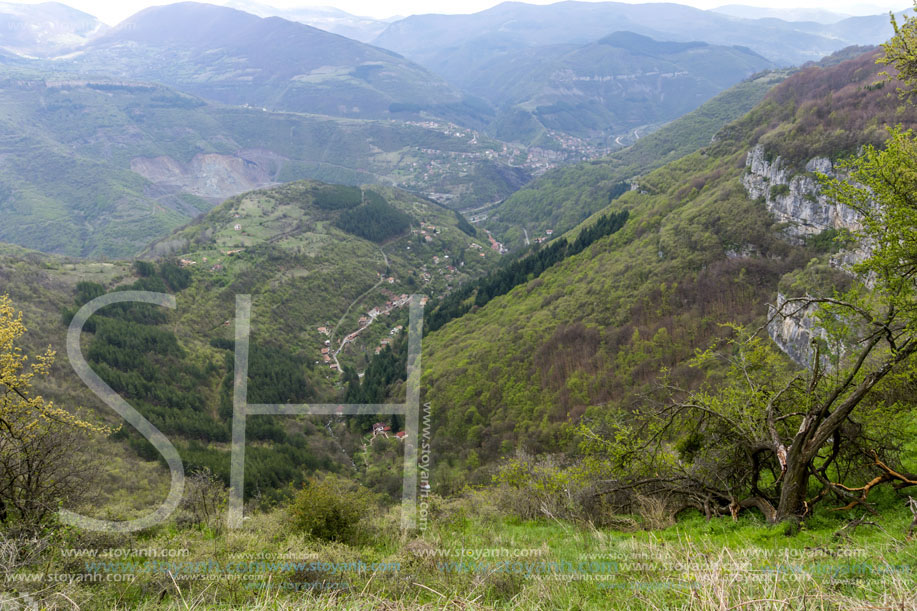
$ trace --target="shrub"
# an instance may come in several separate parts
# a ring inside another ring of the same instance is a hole
[[[780,196],[788,194],[790,190],[789,186],[785,184],[775,184],[770,187],[770,198],[774,199]]]
[[[181,511],[178,517],[179,521],[187,524],[212,527],[215,531],[221,530],[223,523],[222,517],[228,500],[228,492],[224,483],[206,467],[194,470],[186,479],[186,486],[180,507]]]
[[[648,530],[659,530],[667,528],[675,524],[675,518],[674,511],[667,500],[661,497],[638,495],[635,498],[636,509],[641,519],[643,527]]]
[[[836,229],[830,228],[814,235],[806,236],[805,240],[805,244],[819,253],[835,253],[850,246],[855,241],[849,231],[845,229]]]
[[[370,493],[349,481],[335,477],[327,477],[320,480],[312,478],[295,497],[289,510],[293,526],[296,530],[322,540],[349,543],[356,541],[361,531],[360,524],[369,513],[371,508]]]

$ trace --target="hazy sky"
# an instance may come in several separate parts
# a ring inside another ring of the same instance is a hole
[[[386,0],[335,0],[330,2],[303,0],[262,0],[262,4],[285,8],[291,8],[322,4],[329,5],[354,14],[378,18],[384,18],[396,15],[405,15],[427,13],[472,13],[499,4],[501,0]],[[876,0],[872,3],[856,0],[771,0],[767,2],[735,0],[686,0],[678,3],[706,9],[728,4],[766,5],[770,8],[782,8],[818,7],[833,11],[854,14],[875,14],[907,8],[909,4],[908,0],[896,1]],[[112,25],[148,6],[172,3],[160,0],[63,0],[64,3],[89,13]],[[525,0],[532,4],[550,4],[557,0]],[[10,0],[16,2],[35,3],[43,0]],[[210,0],[211,4],[224,4],[226,0]],[[631,0],[618,0],[626,3]]]

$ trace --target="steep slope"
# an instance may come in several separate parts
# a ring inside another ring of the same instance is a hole
[[[80,305],[108,291],[128,288],[176,294],[177,308],[109,307],[90,319],[85,330],[84,354],[95,371],[176,444],[189,471],[205,466],[228,481],[228,440],[231,412],[233,318],[236,294],[252,295],[253,305],[250,366],[250,400],[257,402],[327,402],[340,400],[341,364],[351,376],[400,335],[408,316],[404,294],[420,293],[435,298],[452,287],[495,266],[499,257],[457,213],[422,198],[390,188],[359,188],[312,182],[299,182],[234,197],[151,250],[175,255],[155,261],[89,263],[34,253],[7,246],[0,247],[0,280],[33,329],[30,347],[50,345],[64,355],[66,324]],[[349,458],[360,448],[366,419],[254,418],[249,425],[252,454],[247,483],[250,493],[272,494],[315,469],[357,472]],[[68,407],[78,403],[113,424],[117,417],[81,384],[65,359],[60,360],[42,390]],[[159,455],[129,426],[115,436],[148,461]],[[117,448],[114,455],[134,458]]]
[[[1,150],[5,160],[0,169],[0,209],[6,221],[0,229],[0,240],[44,251],[79,256],[126,256],[136,254],[150,242],[202,213],[225,198],[261,186],[307,178],[354,184],[371,182],[406,185],[421,193],[433,194],[458,206],[472,206],[506,197],[531,175],[525,167],[510,168],[519,150],[445,123],[410,124],[406,122],[351,120],[219,106],[156,84],[36,72],[20,67],[3,69],[0,93]],[[470,172],[477,178],[473,189],[466,183]]]
[[[629,210],[630,218],[624,229],[551,268],[538,277],[435,331],[425,341],[425,398],[431,402],[437,431],[433,444],[454,460],[439,467],[438,481],[448,488],[459,484],[468,469],[519,450],[547,452],[573,450],[567,427],[583,418],[600,417],[608,404],[621,407],[647,400],[664,368],[670,372],[669,384],[689,388],[698,382],[703,373],[684,364],[695,352],[726,331],[718,324],[729,321],[757,325],[763,323],[767,303],[776,302],[779,285],[801,281],[800,270],[818,271],[827,290],[842,276],[828,265],[833,242],[824,232],[805,242],[784,232],[778,211],[795,197],[817,207],[818,196],[795,191],[788,183],[793,174],[826,165],[818,158],[836,158],[853,153],[864,142],[879,143],[886,137],[885,124],[917,125],[914,108],[901,108],[894,87],[873,87],[879,71],[872,53],[830,68],[809,67],[775,88],[751,113],[722,130],[712,144],[638,179],[638,187],[615,200],[607,210]],[[746,173],[762,172],[763,164],[754,162],[756,144],[782,172],[778,186],[760,198],[742,182]]]
[[[741,83],[720,94],[693,111],[639,140],[631,146],[602,159],[552,170],[513,194],[490,212],[485,224],[512,248],[523,246],[528,241],[544,238],[546,230],[561,233],[571,229],[594,213],[606,207],[611,200],[624,194],[637,177],[708,145],[718,131],[753,108],[774,85],[782,81],[787,75],[786,71],[765,73],[758,77]]]
[[[533,48],[509,53],[498,59],[476,64],[459,54],[453,54],[446,75],[469,92],[489,100],[501,109],[494,134],[505,140],[531,140],[531,126],[604,142],[642,126],[667,122],[692,110],[718,92],[773,64],[746,48],[728,48],[699,43],[660,42],[629,32],[615,32],[592,44],[574,48],[563,45]],[[526,129],[515,130],[511,127],[521,121]]]
[[[144,9],[72,55],[69,63],[78,70],[160,82],[203,97],[230,104],[351,117],[387,117],[392,103],[410,103],[430,107],[461,104],[462,96],[428,71],[393,53],[301,24],[274,17],[264,19],[228,8],[196,3],[182,3]]]
[[[861,28],[866,23],[879,25],[882,32],[876,39],[872,30],[848,28],[841,22],[819,29],[801,29],[798,24],[777,20],[747,20],[675,4],[662,3],[642,4],[572,2],[568,1],[542,6],[507,1],[490,9],[469,15],[417,15],[392,23],[373,43],[398,52],[441,74],[441,68],[450,51],[476,45],[481,64],[507,50],[554,44],[586,44],[616,31],[626,30],[658,39],[687,42],[698,40],[719,45],[744,45],[770,60],[783,65],[793,65],[818,58],[851,44],[878,44],[892,34],[887,15],[856,19]]]

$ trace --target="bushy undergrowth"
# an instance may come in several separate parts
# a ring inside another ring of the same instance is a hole
[[[305,534],[295,521],[307,495],[302,494],[288,507],[248,515],[242,528],[220,532],[191,526],[165,525],[134,535],[58,530],[51,541],[15,543],[23,558],[15,564],[4,563],[3,608],[32,601],[41,609],[435,609],[453,606],[466,609],[755,609],[798,608],[829,609],[872,608],[913,609],[917,580],[917,544],[904,538],[910,513],[896,500],[882,507],[882,516],[851,523],[859,514],[818,513],[797,531],[768,526],[754,513],[708,521],[694,512],[658,531],[602,528],[546,516],[526,520],[499,510],[500,493],[493,488],[471,491],[450,499],[430,495],[424,530],[401,531],[401,507],[382,507],[355,489],[341,490],[333,479],[310,483],[311,499],[321,498],[324,507],[340,506],[346,498],[368,510],[360,517],[367,536],[348,544]],[[56,581],[60,575],[83,576]],[[41,581],[22,579],[37,574]]]
[[[361,524],[369,514],[372,504],[367,491],[341,478],[327,477],[323,479],[311,478],[295,497],[289,509],[294,529],[321,540],[337,542],[354,543],[365,531],[361,528]]]

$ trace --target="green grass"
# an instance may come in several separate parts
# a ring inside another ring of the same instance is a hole
[[[424,531],[401,532],[399,508],[371,511],[362,524],[362,539],[351,544],[325,542],[291,531],[292,518],[284,508],[251,513],[240,530],[227,530],[220,525],[221,515],[198,527],[165,525],[130,538],[71,531],[62,535],[37,566],[21,568],[18,572],[101,574],[102,582],[53,583],[36,595],[48,609],[67,608],[63,594],[81,609],[252,609],[335,608],[435,609],[454,607],[470,609],[765,609],[786,608],[845,609],[866,606],[909,609],[917,582],[917,545],[903,538],[910,514],[888,506],[874,524],[845,530],[850,516],[818,515],[790,536],[784,527],[767,527],[753,516],[708,521],[690,516],[662,530],[642,530],[639,517],[620,516],[631,528],[616,530],[543,518],[525,521],[500,513],[488,491],[466,492],[453,500],[431,497],[431,518]],[[62,549],[137,550],[122,557],[92,559],[68,557]],[[140,550],[172,550],[175,556],[158,564]],[[115,574],[134,576],[131,582],[104,581]]]

